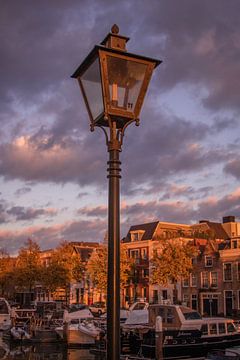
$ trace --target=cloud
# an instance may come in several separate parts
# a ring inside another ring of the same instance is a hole
[[[231,174],[233,176],[237,179],[240,179],[240,160],[238,158],[230,160],[224,167],[224,170],[227,174]]]
[[[6,211],[6,212],[10,217],[15,219],[17,221],[27,221],[39,218],[39,217],[44,216],[51,217],[56,215],[57,213],[58,212],[54,209],[39,209],[27,208],[20,206],[14,206]]]
[[[24,188],[20,188],[15,191],[15,195],[18,196],[16,197],[24,195],[30,192],[31,192],[31,188],[29,187],[22,187]]]
[[[81,215],[85,215],[89,217],[100,217],[107,218],[107,212],[108,210],[106,206],[98,206],[94,208],[88,207],[84,207],[80,209],[79,209],[77,213]]]

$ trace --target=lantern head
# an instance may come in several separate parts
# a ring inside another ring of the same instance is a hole
[[[96,45],[72,76],[73,78],[77,78],[86,104],[92,126],[109,126],[109,121],[115,121],[117,128],[122,129],[127,122],[138,119],[143,102],[152,73],[155,67],[159,65],[162,61],[126,52],[126,42],[130,39],[118,34],[118,28],[115,24],[109,33],[100,45]]]

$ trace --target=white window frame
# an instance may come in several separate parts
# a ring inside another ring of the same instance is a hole
[[[136,231],[132,231],[130,232],[131,236],[131,242],[134,242],[141,241],[142,238],[145,231],[141,230],[134,230]]]
[[[224,262],[223,265],[223,281],[226,282],[232,282],[233,280],[232,281],[233,277],[233,269],[232,262]],[[225,274],[225,268],[224,270],[225,265],[229,265],[230,263],[231,267],[231,279],[226,279]]]
[[[131,249],[130,252],[130,257],[134,259],[138,259],[139,257],[139,249]],[[134,253],[134,257],[133,255]]]
[[[205,255],[205,267],[213,267],[213,257],[210,255]]]
[[[198,274],[192,273],[190,275],[190,283],[191,287],[197,287],[197,275]],[[193,282],[193,277],[195,280],[195,282]]]
[[[201,288],[208,289],[209,287],[209,273],[206,271],[202,271],[201,274]],[[206,274],[206,281],[207,279],[206,283],[206,287],[204,284],[204,280],[203,282],[204,278],[204,274]]]
[[[186,288],[190,286],[190,281],[188,280],[190,280],[188,276],[186,279],[185,277],[182,281],[182,285],[185,289]]]
[[[213,288],[218,288],[218,272],[216,271],[211,271],[210,274],[210,287]],[[212,280],[213,276],[212,275],[214,272],[216,275],[216,285],[213,285]]]

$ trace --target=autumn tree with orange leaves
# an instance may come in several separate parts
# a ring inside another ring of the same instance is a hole
[[[176,285],[178,281],[188,277],[191,272],[193,268],[192,262],[192,258],[197,255],[197,249],[189,242],[185,242],[179,239],[175,238],[173,239],[159,239],[158,250],[154,251],[154,255],[151,261],[151,267],[150,280],[152,284],[156,284],[166,286],[171,282],[174,286],[174,301],[176,302],[178,298],[177,289]]]

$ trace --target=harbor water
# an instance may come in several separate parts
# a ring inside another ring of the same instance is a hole
[[[99,358],[99,356],[92,354],[89,349],[67,349],[67,347],[60,343],[41,343],[33,345],[22,346],[18,344],[18,345],[12,343],[4,342],[0,333],[0,360],[99,360],[104,358]]]

